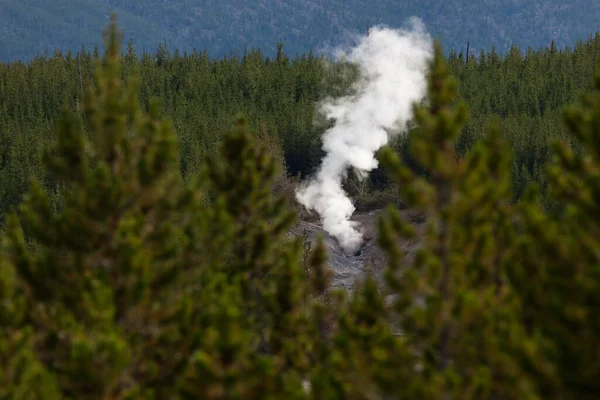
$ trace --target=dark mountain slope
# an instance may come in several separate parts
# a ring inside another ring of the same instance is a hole
[[[284,41],[286,52],[293,54],[341,42],[348,32],[365,31],[368,26],[381,23],[393,26],[402,25],[410,15],[422,18],[429,30],[448,47],[461,51],[469,40],[475,52],[493,45],[501,52],[514,43],[521,47],[546,45],[555,39],[557,46],[572,45],[577,40],[586,38],[600,28],[600,0],[576,0],[569,2],[554,0],[481,0],[477,1],[457,0],[257,0],[249,2],[241,0],[0,0],[0,60],[28,59],[46,49],[78,49],[82,43],[91,46],[97,43],[98,33],[106,24],[111,10],[118,11],[120,25],[125,29],[126,38],[133,38],[137,48],[152,51],[165,40],[171,49],[190,50],[194,48],[200,50],[207,49],[211,55],[222,55],[237,47],[240,51],[245,46],[258,46],[272,55],[279,40]]]

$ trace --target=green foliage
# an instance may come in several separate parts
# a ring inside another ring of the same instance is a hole
[[[600,269],[598,204],[600,189],[600,146],[598,139],[600,132],[600,70],[593,82],[594,91],[582,96],[579,105],[568,107],[564,113],[564,120],[572,136],[584,150],[580,155],[559,141],[554,145],[555,156],[548,175],[551,199],[562,206],[558,217],[545,215],[536,206],[536,191],[532,188],[530,200],[522,203],[523,230],[511,273],[511,280],[523,299],[525,320],[531,336],[541,336],[547,357],[554,365],[552,379],[546,378],[546,398],[595,398],[600,388],[598,382],[600,371],[598,367],[600,343],[600,327],[593,316],[600,305],[599,288]]]
[[[131,41],[121,56],[121,78],[126,81],[138,69],[137,95],[142,109],[149,114],[153,97],[157,98],[163,115],[171,120],[179,140],[179,171],[186,182],[198,173],[207,157],[215,152],[231,122],[231,116],[239,112],[246,116],[249,127],[259,133],[260,140],[268,140],[274,154],[282,154],[280,170],[286,170],[290,176],[308,176],[318,167],[322,154],[320,137],[329,124],[317,111],[316,105],[325,98],[346,93],[356,73],[352,65],[333,63],[309,53],[289,58],[282,49],[278,57],[267,58],[263,50],[255,49],[217,59],[212,58],[206,53],[193,52],[181,54],[163,46],[154,52],[137,51]],[[552,140],[566,140],[575,151],[580,151],[579,145],[568,137],[560,115],[562,107],[573,102],[579,92],[590,89],[589,80],[598,61],[600,35],[565,51],[548,48],[523,53],[516,46],[504,57],[493,51],[471,57],[467,66],[463,56],[450,52],[447,58],[449,67],[460,83],[457,99],[469,104],[471,118],[464,126],[456,142],[457,154],[463,158],[480,139],[490,116],[499,116],[500,130],[509,143],[513,162],[511,171],[515,188],[513,200],[519,200],[531,182],[538,182],[544,194],[548,185],[541,171],[550,157]],[[60,198],[61,184],[42,164],[39,156],[43,150],[57,141],[55,128],[62,111],[68,109],[83,123],[84,84],[92,78],[96,52],[82,47],[78,53],[55,53],[50,56],[39,56],[26,64],[16,62],[0,65],[0,212],[3,218],[13,205],[20,203],[29,186],[29,177],[33,175],[51,194],[54,203]],[[358,190],[348,183],[360,208],[377,207],[389,202],[390,183],[383,169],[379,167]],[[421,172],[408,151],[413,134],[395,142],[395,147],[414,171]],[[278,179],[281,191],[291,193],[286,175],[282,174]]]
[[[4,242],[7,259],[2,268],[3,336],[0,340],[6,360],[1,380],[9,386],[8,398],[17,398],[33,380],[40,381],[44,395],[71,398],[171,398],[179,393],[182,397],[225,398],[263,398],[263,389],[267,386],[274,396],[295,397],[309,364],[310,338],[318,333],[311,322],[313,309],[307,306],[313,288],[325,288],[321,246],[307,266],[313,279],[308,279],[300,262],[301,242],[288,240],[286,234],[296,218],[270,190],[278,169],[267,148],[257,144],[243,119],[224,138],[219,151],[220,164],[209,158],[197,181],[185,186],[178,174],[177,142],[170,123],[160,119],[154,106],[148,116],[141,112],[136,93],[136,78],[121,88],[118,36],[114,23],[107,32],[107,52],[96,64],[93,86],[87,87],[83,107],[85,125],[66,111],[60,119],[57,144],[44,156],[45,167],[65,184],[60,210],[54,212],[48,193],[35,181],[20,209],[20,219],[11,215]],[[31,252],[20,229],[21,224],[36,248]],[[211,194],[209,206],[201,198]]]
[[[35,354],[33,345],[35,337],[35,331],[24,325],[27,303],[22,291],[22,288],[13,268],[4,257],[0,262],[0,364],[3,368],[0,372],[0,399],[24,399],[37,398],[60,399],[56,376],[52,375]]]
[[[15,217],[9,220],[7,243],[10,259],[22,281],[28,306],[24,322],[36,331],[35,348],[43,357],[45,365],[60,376],[60,390],[67,397],[125,396],[138,390],[148,393],[182,363],[176,356],[163,360],[170,352],[168,347],[158,347],[156,343],[177,342],[185,300],[173,286],[179,284],[178,261],[183,212],[193,198],[179,188],[176,159],[176,142],[170,124],[159,121],[155,106],[149,116],[142,115],[137,101],[135,79],[125,91],[121,88],[118,41],[115,28],[108,31],[106,57],[96,66],[95,85],[87,88],[84,105],[86,131],[77,119],[65,112],[58,125],[58,143],[44,158],[47,169],[66,184],[60,212],[54,213],[47,193],[35,181],[21,208],[21,221],[25,230],[37,245],[37,252],[29,253]]]
[[[510,161],[506,144],[499,136],[497,127],[493,126],[488,134],[463,161],[456,158],[455,143],[468,116],[464,103],[453,106],[456,93],[456,81],[449,77],[449,69],[442,56],[440,46],[436,44],[436,52],[429,74],[429,105],[414,107],[417,131],[412,142],[412,154],[428,178],[418,177],[389,150],[383,153],[383,160],[401,189],[406,205],[425,214],[428,230],[422,246],[410,264],[401,263],[393,238],[397,236],[406,239],[412,238],[415,232],[411,222],[402,220],[397,212],[391,211],[388,218],[381,221],[381,244],[390,256],[390,268],[387,275],[389,285],[395,295],[394,305],[398,323],[409,346],[413,349],[418,367],[413,378],[422,382],[417,398],[438,398],[445,395],[455,398],[534,398],[534,388],[520,368],[517,359],[528,343],[518,321],[518,301],[505,283],[506,260],[511,248],[512,229],[510,223]]]

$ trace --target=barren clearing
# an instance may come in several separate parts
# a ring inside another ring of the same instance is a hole
[[[361,227],[364,232],[365,241],[361,251],[356,255],[350,255],[346,254],[336,239],[323,230],[320,224],[302,221],[291,231],[292,235],[301,237],[306,229],[310,241],[315,244],[319,236],[323,237],[328,253],[328,264],[334,274],[332,283],[333,287],[343,287],[351,292],[356,280],[364,277],[367,272],[371,272],[377,279],[381,279],[386,263],[386,255],[377,244],[377,222],[380,215],[385,216],[387,212],[384,208],[368,212],[355,214],[351,219],[361,223]],[[418,248],[424,235],[425,225],[421,221],[412,223],[417,229],[418,235],[410,241],[399,240],[399,244],[406,253],[407,260],[414,256],[414,251]],[[415,220],[413,211],[407,210],[400,210],[401,215],[408,220]]]

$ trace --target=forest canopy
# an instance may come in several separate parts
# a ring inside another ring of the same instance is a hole
[[[289,58],[281,42],[275,57],[266,57],[259,48],[216,60],[205,53],[173,53],[161,45],[154,53],[137,52],[132,41],[123,50],[121,76],[125,81],[135,70],[139,71],[138,97],[143,110],[149,110],[151,98],[158,98],[162,115],[171,120],[179,139],[181,175],[186,179],[197,171],[207,154],[213,153],[236,113],[244,113],[252,129],[272,139],[273,146],[280,148],[284,156],[286,170],[292,177],[301,174],[303,178],[315,171],[322,156],[321,136],[329,124],[316,113],[319,100],[345,93],[356,73],[339,73],[349,67],[309,53]],[[471,119],[462,130],[456,144],[457,152],[461,157],[479,140],[489,118],[499,118],[502,135],[508,140],[512,155],[511,172],[514,186],[513,199],[521,198],[530,182],[536,182],[545,190],[544,166],[549,159],[551,142],[558,138],[577,148],[578,144],[569,138],[561,121],[561,109],[575,101],[581,92],[589,90],[600,52],[600,34],[585,42],[579,41],[573,49],[559,50],[553,44],[538,51],[513,48],[503,57],[492,51],[469,57],[468,63],[463,55],[452,52],[447,56],[448,65],[459,83],[458,98],[469,105]],[[101,56],[98,48],[63,54],[59,52],[48,57],[39,56],[29,63],[0,63],[0,145],[0,215],[5,215],[10,206],[18,203],[27,189],[29,176],[36,176],[49,191],[58,192],[61,187],[39,162],[40,151],[57,140],[53,129],[62,109],[74,110],[82,120],[83,84],[92,78],[94,61]],[[370,174],[369,191],[382,192],[388,185],[383,170],[379,169]],[[410,156],[403,150],[411,139],[410,132],[394,144],[410,164]]]

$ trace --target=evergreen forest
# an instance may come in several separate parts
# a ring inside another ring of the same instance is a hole
[[[271,58],[257,48],[215,59],[204,52],[171,52],[166,46],[139,54],[133,42],[125,43],[114,18],[104,33],[105,47],[39,56],[28,62],[0,63],[0,331],[0,399],[596,399],[600,393],[600,324],[594,316],[600,295],[600,33],[563,50],[553,42],[540,50],[512,48],[502,56],[493,50],[472,56],[444,51],[438,41],[429,68],[427,102],[414,105],[414,123],[379,153],[380,166],[363,181],[349,173],[346,185],[358,209],[388,208],[378,222],[378,244],[387,257],[384,285],[369,276],[350,293],[331,288],[325,243],[307,249],[302,239],[287,235],[299,218],[311,217],[294,200],[294,186],[316,171],[322,157],[321,136],[331,123],[317,112],[320,100],[346,93],[359,72],[353,65],[308,53],[289,57],[281,41]],[[401,243],[416,238],[414,225],[400,217],[399,208],[411,208],[422,214],[428,229],[414,258],[407,263]]]

